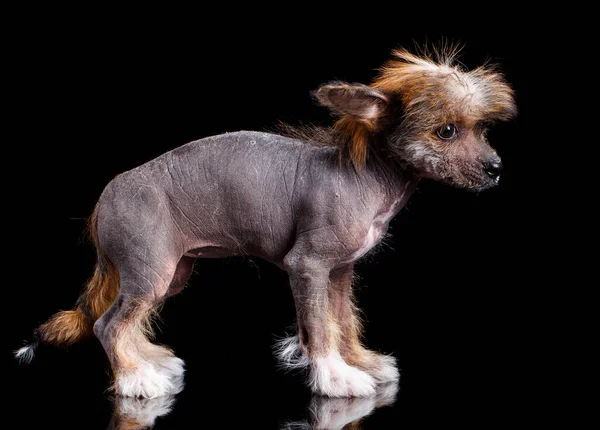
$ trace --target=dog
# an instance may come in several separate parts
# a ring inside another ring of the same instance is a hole
[[[378,385],[398,380],[399,376],[394,357],[367,350],[361,343],[361,325],[353,299],[352,280],[355,263],[381,241],[391,220],[407,202],[422,177],[478,192],[498,185],[502,167],[501,159],[487,141],[486,132],[491,124],[516,117],[515,93],[498,69],[488,65],[468,71],[457,62],[458,48],[416,53],[397,48],[371,84],[328,82],[312,93],[317,102],[331,110],[335,120],[331,127],[282,127],[275,133],[240,131],[200,139],[177,148],[114,178],[104,189],[89,220],[90,237],[98,253],[94,273],[73,310],[59,312],[35,330],[33,343],[14,352],[19,360],[30,361],[38,344],[67,345],[94,334],[104,347],[112,366],[114,392],[120,396],[153,398],[181,391],[185,364],[167,348],[152,343],[151,319],[160,303],[184,289],[197,258],[255,255],[287,271],[296,309],[297,334],[279,342],[276,351],[284,367],[307,369],[307,384],[314,393],[332,397],[373,397]]]

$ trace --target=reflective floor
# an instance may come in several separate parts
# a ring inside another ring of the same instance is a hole
[[[278,370],[268,351],[251,348],[237,357],[209,356],[191,353],[178,354],[188,362],[184,390],[175,396],[149,400],[115,397],[106,390],[110,381],[106,362],[101,349],[93,340],[66,350],[44,348],[31,366],[25,367],[11,364],[9,375],[11,381],[8,416],[19,421],[19,428],[104,429],[167,429],[212,428],[234,429],[245,428],[276,429],[365,429],[428,428],[439,425],[460,424],[463,428],[516,423],[518,414],[527,409],[527,390],[512,377],[514,370],[509,362],[502,363],[499,356],[484,356],[478,353],[476,344],[470,349],[448,349],[443,356],[435,346],[397,356],[403,368],[401,383],[380,386],[375,398],[332,399],[311,395],[304,386],[302,375]],[[236,360],[240,364],[236,367],[231,364]]]
[[[389,384],[379,388],[376,396],[367,398],[337,399],[318,396],[313,396],[306,408],[305,417],[299,420],[283,422],[279,428],[283,430],[302,429],[328,429],[359,428],[360,421],[374,412],[378,408],[391,405],[395,402],[398,389],[398,384]],[[173,412],[177,402],[175,397],[168,396],[154,399],[114,398],[114,411],[107,429],[142,429],[151,428],[162,421],[168,422],[167,416]],[[220,426],[227,424],[219,420]],[[236,414],[231,409],[229,413]]]

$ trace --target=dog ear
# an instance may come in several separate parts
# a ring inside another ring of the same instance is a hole
[[[324,85],[314,92],[315,97],[321,105],[328,107],[333,113],[339,117],[333,128],[336,134],[336,140],[340,150],[340,156],[347,154],[357,171],[363,167],[367,159],[368,147],[375,133],[380,129],[384,118],[388,115],[389,105],[389,100],[380,90],[361,84],[351,84],[343,82],[333,82]]]
[[[351,84],[343,82],[332,82],[322,86],[315,91],[314,95],[318,102],[322,105],[330,108],[333,113],[340,116],[349,115],[357,119],[372,121],[380,117],[385,115],[388,105],[388,99],[381,91],[362,84]]]

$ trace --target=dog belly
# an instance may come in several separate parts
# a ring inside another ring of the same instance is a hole
[[[222,258],[234,256],[238,256],[244,253],[227,248],[216,246],[207,246],[205,247],[197,248],[189,250],[184,255],[188,257],[203,258]]]

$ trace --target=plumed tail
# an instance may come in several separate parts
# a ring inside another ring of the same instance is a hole
[[[15,351],[15,357],[22,362],[28,363],[33,359],[35,351],[40,343],[58,346],[67,346],[93,335],[93,324],[108,308],[115,300],[119,290],[119,274],[117,269],[102,250],[99,245],[97,231],[97,221],[98,205],[89,219],[88,226],[90,238],[96,247],[98,258],[94,273],[78,300],[74,309],[57,313],[34,331],[34,339],[30,344]]]
[[[15,351],[14,352],[16,359],[22,363],[27,364],[32,361],[34,357],[35,351],[39,343],[39,339],[34,335],[34,340],[28,345],[22,347]]]

